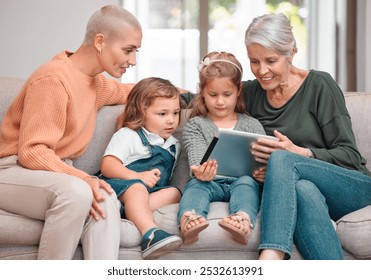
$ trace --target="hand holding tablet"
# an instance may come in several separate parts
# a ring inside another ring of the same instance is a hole
[[[257,139],[262,138],[278,141],[278,138],[270,136],[259,134],[238,131],[227,129],[223,129],[219,128],[219,134],[213,139],[200,163],[201,164],[210,159],[215,159],[218,164],[218,170],[217,175],[221,176],[238,177],[245,175],[252,176],[252,172],[264,164],[257,161],[251,153],[251,145],[257,141]]]

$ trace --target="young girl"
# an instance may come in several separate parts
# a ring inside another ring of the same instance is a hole
[[[186,186],[179,206],[178,219],[182,239],[184,244],[190,244],[198,240],[198,234],[208,226],[207,215],[209,210],[210,202],[221,201],[229,201],[229,207],[230,215],[219,222],[220,226],[229,232],[235,241],[246,245],[255,223],[260,201],[259,196],[259,184],[249,176],[244,176],[237,178],[216,176],[217,172],[217,161],[209,160],[200,166],[199,164],[208,146],[219,128],[225,128],[256,133],[265,134],[263,127],[257,120],[245,114],[244,101],[240,93],[242,86],[241,80],[242,76],[242,67],[238,60],[232,54],[223,52],[211,52],[203,58],[199,67],[199,92],[192,105],[192,110],[189,121],[183,129],[183,139],[185,147],[188,154],[189,164],[195,178],[191,179]]]
[[[177,248],[182,244],[180,236],[170,234],[158,228],[154,222],[152,212],[156,209],[169,204],[178,203],[181,193],[177,188],[168,186],[177,157],[180,150],[178,140],[172,136],[179,123],[180,107],[179,91],[168,81],[160,78],[146,78],[137,83],[129,95],[125,110],[119,118],[120,129],[114,134],[105,152],[101,165],[101,177],[111,185],[125,209],[125,216],[136,225],[142,236],[141,246],[143,259],[155,258]]]

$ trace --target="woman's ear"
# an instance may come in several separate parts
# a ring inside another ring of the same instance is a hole
[[[94,41],[94,45],[98,53],[98,55],[101,55],[102,52],[106,42],[105,37],[103,34],[99,33],[97,34],[96,35]]]

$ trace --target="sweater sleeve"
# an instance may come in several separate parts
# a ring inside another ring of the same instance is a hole
[[[204,134],[199,123],[200,118],[196,117],[191,119],[184,127],[183,130],[183,144],[188,156],[189,166],[194,165],[198,166],[200,164],[201,160],[207,149],[208,145],[211,141],[211,139],[206,139]],[[212,138],[213,133],[210,133]]]
[[[19,146],[18,159],[20,164],[26,168],[37,170],[43,170],[59,172],[83,178],[90,175],[65,163],[60,157],[55,154],[55,148],[58,142],[62,137],[65,129],[67,114],[67,105],[69,97],[62,83],[55,77],[50,76],[36,81],[29,85],[24,101],[23,114],[20,127]]]
[[[316,89],[316,90],[320,92],[314,113],[319,123],[324,140],[327,147],[325,148],[311,148],[312,151],[317,159],[323,160],[344,167],[354,169],[358,169],[362,164],[363,159],[358,151],[354,134],[352,129],[351,120],[345,104],[344,96],[341,90],[331,76],[326,73],[321,73],[323,77]]]
[[[105,106],[111,105],[126,104],[128,96],[135,84],[129,83],[122,83],[116,80],[106,78],[102,73],[96,76],[98,88],[98,95],[97,102],[98,108]]]
[[[336,117],[322,128],[322,132],[324,136],[325,140],[330,148],[327,149],[323,148],[311,148],[312,152],[314,153],[316,158],[322,160],[333,163],[337,165],[353,169],[358,169],[362,162],[362,158],[352,140],[354,136],[351,129],[350,118],[347,116],[340,116]]]

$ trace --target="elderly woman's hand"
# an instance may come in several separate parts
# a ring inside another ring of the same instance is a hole
[[[277,150],[283,150],[299,154],[304,156],[308,156],[308,149],[295,145],[288,137],[275,130],[273,135],[279,139],[278,141],[260,138],[257,142],[252,145],[252,153],[255,157],[256,161],[267,164],[269,157],[271,153]]]

